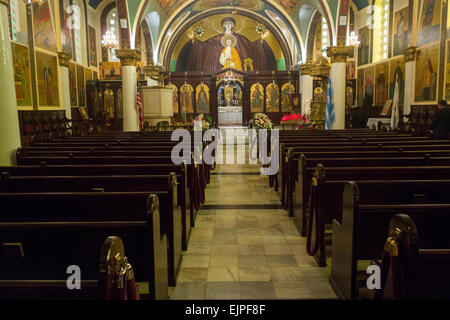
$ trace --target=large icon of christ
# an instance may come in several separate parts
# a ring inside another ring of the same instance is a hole
[[[176,71],[200,71],[213,72],[231,68],[238,70],[243,70],[243,62],[249,58],[253,61],[254,70],[262,71],[277,70],[277,63],[274,55],[270,47],[266,41],[259,40],[252,42],[242,35],[234,31],[236,24],[235,18],[227,17],[222,20],[221,24],[223,29],[222,33],[216,35],[210,38],[205,41],[201,41],[195,38],[184,45],[178,57]]]

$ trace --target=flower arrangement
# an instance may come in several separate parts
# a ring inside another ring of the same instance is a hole
[[[281,118],[281,122],[295,122],[300,124],[298,128],[299,129],[303,129],[307,122],[307,119],[305,115],[301,115],[300,113],[296,114],[291,114],[285,115]]]
[[[272,129],[272,122],[266,114],[261,113],[257,113],[253,115],[252,124],[254,128],[259,129]]]
[[[194,122],[194,128],[196,124],[199,125],[201,124],[202,129],[206,130],[210,128],[212,125],[212,118],[208,115],[203,114],[199,114],[199,115],[195,117]]]

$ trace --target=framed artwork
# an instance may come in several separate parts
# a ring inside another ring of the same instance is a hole
[[[178,91],[178,89],[175,84],[169,83],[168,87],[170,87],[173,91],[173,111],[174,113],[178,113],[179,111]]]
[[[405,81],[405,63],[403,58],[399,58],[390,61],[390,69],[389,92],[389,99],[393,99],[393,97],[395,89],[395,82],[398,77],[399,83],[399,105],[403,105],[404,101]]]
[[[364,70],[363,68],[359,69],[358,68],[357,77],[357,104],[358,106],[362,106],[363,103],[364,93]]]
[[[421,9],[419,17],[419,22],[418,33],[417,46],[423,46],[434,42],[439,41],[440,31],[441,9],[441,1],[433,0],[423,0]]]
[[[388,93],[389,71],[389,64],[390,63],[386,62],[385,63],[377,64],[375,67],[375,105],[384,105],[384,104],[388,98]]]
[[[208,113],[209,111],[209,100],[210,102],[209,88],[208,86],[202,83],[196,87],[196,94],[197,112],[200,113]]]
[[[251,85],[251,95],[250,99],[251,103],[251,113],[256,113],[265,111],[264,110],[264,90],[263,86],[259,83],[258,83]]]
[[[89,25],[88,27],[89,31],[89,57],[90,65],[95,66],[97,66],[97,54],[96,39],[96,35],[95,28]]]
[[[272,83],[266,86],[266,112],[279,112],[280,110],[280,100],[279,87],[276,83]]]
[[[356,78],[355,65],[355,61],[353,60],[348,60],[346,66],[346,78],[349,79],[354,79]]]
[[[76,71],[76,65],[73,63],[69,63],[69,86],[70,94],[71,106],[73,107],[78,106],[77,90]]]
[[[429,102],[437,100],[437,81],[438,77],[439,55],[439,43],[437,43],[417,50],[416,58],[415,79],[415,102]]]
[[[100,65],[100,75],[101,79],[99,80],[122,80],[120,62],[101,62]]]
[[[181,112],[194,113],[194,107],[193,109],[194,103],[194,91],[193,87],[189,84],[185,84],[181,86],[180,91],[180,110]]]
[[[39,106],[59,107],[59,94],[58,79],[57,58],[58,57],[37,51],[35,53],[38,96]]]
[[[384,117],[389,115],[392,105],[393,102],[390,98],[388,101],[387,99],[380,113],[380,117]]]
[[[28,47],[18,44],[14,42],[11,42],[11,45],[13,61],[14,78],[16,95],[17,103],[18,106],[32,106],[32,98],[31,75],[29,59],[29,52]]]
[[[403,54],[403,50],[408,47],[409,39],[409,7],[405,7],[395,12],[394,16],[393,35],[393,56],[395,56]]]
[[[291,95],[291,104],[293,107],[293,112],[301,112],[301,95],[300,93],[296,94],[295,93]]]
[[[293,84],[291,83],[286,83],[282,85],[281,94],[281,112],[292,112],[293,110],[292,100],[291,96],[295,93],[295,88]]]
[[[77,65],[76,67],[77,73],[77,79],[78,99],[79,107],[86,106],[86,102],[85,85],[84,68],[81,66]]]
[[[83,120],[89,120],[89,117],[87,107],[79,107],[79,110]]]
[[[49,2],[48,0],[43,0],[40,4],[37,2],[32,2],[33,32],[34,30],[34,45],[40,48],[50,51],[55,52],[57,51],[53,24]]]
[[[360,42],[360,44],[358,48],[358,66],[363,65],[369,63],[370,49],[370,32],[368,27],[364,27],[360,29],[359,29],[358,33]]]

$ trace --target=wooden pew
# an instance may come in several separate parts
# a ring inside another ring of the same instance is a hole
[[[180,165],[166,164],[134,165],[47,165],[44,163],[40,165],[0,167],[0,173],[9,173],[10,176],[88,176],[121,175],[150,175],[154,174],[158,175],[163,174],[167,175],[172,172],[177,173],[178,189],[178,202],[181,207],[182,241],[182,249],[187,250],[188,241],[190,236],[191,229],[194,225],[195,217],[195,212],[193,204],[194,176],[194,171],[185,164]]]
[[[87,192],[91,191],[112,192],[158,192],[159,197],[162,232],[167,235],[168,253],[168,268],[169,286],[176,286],[176,279],[181,263],[182,255],[181,251],[182,243],[181,208],[178,203],[177,186],[177,178],[175,173],[171,173],[169,176],[165,175],[156,176],[144,175],[122,176],[30,176],[15,176],[3,175],[0,191],[7,193],[54,192]]]
[[[316,258],[319,266],[326,266],[326,247],[325,226],[332,223],[333,219],[342,221],[342,204],[343,190],[347,181],[353,181],[358,184],[360,191],[360,204],[369,204],[374,203],[378,204],[411,203],[445,203],[448,197],[447,192],[450,187],[450,172],[440,171],[433,172],[417,170],[416,172],[406,171],[401,168],[397,171],[391,171],[389,176],[377,169],[372,172],[366,171],[359,176],[360,171],[353,172],[345,176],[338,172],[334,177],[332,169],[329,175],[323,166],[318,164],[314,176],[314,184],[312,194],[312,206],[309,213],[309,220],[306,224],[309,228],[307,233],[308,241],[311,245],[308,253]],[[313,218],[315,228],[311,228]]]
[[[135,193],[20,193],[12,194],[0,193],[0,205],[2,212],[0,220],[1,266],[0,297],[7,299],[14,284],[20,282],[20,286],[28,285],[32,287],[40,285],[44,286],[45,282],[65,282],[69,275],[65,272],[70,265],[80,266],[82,281],[92,282],[98,279],[98,254],[105,238],[112,234],[119,236],[124,241],[128,259],[133,262],[136,281],[147,289],[147,297],[153,299],[168,299],[167,272],[167,237],[160,232],[159,202],[157,194]]]
[[[373,262],[380,267],[381,275],[381,288],[373,290],[372,294],[368,295],[374,300],[403,300],[407,299],[432,300],[446,300],[450,299],[450,293],[448,289],[450,282],[450,275],[448,271],[450,268],[450,249],[421,249],[420,242],[420,236],[421,232],[417,228],[414,222],[408,215],[402,214],[397,214],[391,220],[389,224],[388,236],[386,242],[381,262],[375,261]]]
[[[327,169],[334,167],[343,172],[351,172],[358,169],[356,167],[369,167],[369,169],[379,167],[404,167],[411,167],[424,166],[428,167],[435,166],[439,167],[443,169],[450,164],[450,157],[436,157],[430,158],[426,157],[409,157],[375,158],[324,158],[316,159],[310,158],[307,160],[302,156],[298,162],[297,172],[292,169],[293,175],[296,179],[292,188],[294,194],[291,195],[294,219],[296,225],[302,235],[305,236],[306,210],[311,181],[316,165],[320,163]],[[390,170],[398,170],[396,169],[387,169]],[[411,170],[407,168],[406,170]],[[380,172],[379,174],[384,174]]]
[[[338,297],[345,299],[357,299],[359,295],[359,288],[357,280],[358,272],[357,266],[358,260],[369,260],[381,258],[385,240],[383,232],[379,232],[388,228],[390,219],[396,214],[400,213],[407,214],[415,221],[417,227],[421,232],[421,248],[428,249],[449,248],[450,242],[450,204],[427,204],[363,205],[359,205],[359,192],[358,187],[354,182],[349,182],[345,185],[343,200],[343,215],[342,222],[333,219],[332,252],[332,261],[330,283]]]

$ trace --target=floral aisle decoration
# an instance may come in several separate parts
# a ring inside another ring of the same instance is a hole
[[[195,129],[199,129],[200,127],[204,130],[210,129],[212,125],[212,117],[207,114],[198,114],[200,115],[196,116],[193,122],[193,124]]]
[[[253,128],[258,129],[272,129],[273,125],[272,122],[266,114],[261,113],[257,113],[253,115],[252,122]]]
[[[281,122],[284,123],[297,123],[299,124],[298,129],[303,129],[307,128],[307,120],[306,115],[302,115],[299,113],[295,114],[291,114],[285,115],[281,118]]]

